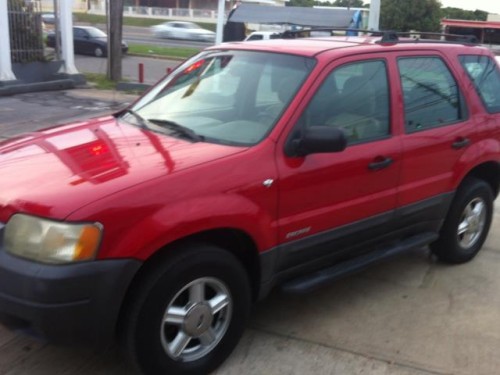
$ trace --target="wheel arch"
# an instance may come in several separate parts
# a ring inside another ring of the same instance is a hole
[[[486,181],[490,186],[492,190],[494,197],[498,196],[500,189],[500,162],[488,161],[476,166],[467,173],[462,180],[463,181],[468,177],[474,177]]]
[[[240,261],[247,273],[249,279],[253,301],[257,300],[259,294],[261,274],[259,257],[256,244],[248,234],[240,230],[229,228],[220,228],[199,232],[177,240],[164,246],[154,253],[145,261],[131,281],[124,299],[120,308],[119,317],[116,327],[118,331],[129,304],[134,298],[134,290],[145,282],[150,274],[176,254],[182,251],[184,245],[196,243],[203,244],[210,244],[218,247],[232,254]]]

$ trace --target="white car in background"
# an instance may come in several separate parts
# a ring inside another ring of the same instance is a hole
[[[152,26],[151,30],[154,36],[160,38],[182,39],[209,42],[215,42],[215,34],[213,31],[201,28],[200,26],[192,22],[176,21],[171,21]]]
[[[257,32],[253,32],[247,36],[244,40],[245,41],[265,40],[274,39],[278,39],[282,37],[282,33],[275,31],[255,31]]]

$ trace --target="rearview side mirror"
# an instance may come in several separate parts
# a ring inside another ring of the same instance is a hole
[[[347,139],[343,130],[334,127],[326,126],[312,126],[307,128],[306,128],[298,138],[289,139],[285,147],[285,154],[290,157],[303,157],[309,154],[320,153],[330,153],[343,151],[347,145]]]

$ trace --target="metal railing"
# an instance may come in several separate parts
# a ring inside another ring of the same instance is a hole
[[[8,1],[8,8],[9,27],[11,51],[11,62],[18,63],[40,61],[45,61],[44,53],[43,32],[41,10],[39,1],[32,1],[28,2],[20,1]]]

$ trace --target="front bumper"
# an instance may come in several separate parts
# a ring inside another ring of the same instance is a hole
[[[114,337],[118,316],[127,290],[142,262],[130,259],[122,260],[104,260],[65,265],[52,265],[42,264],[15,257],[0,248],[0,322],[8,326],[22,329],[56,343],[87,343],[107,345]]]

